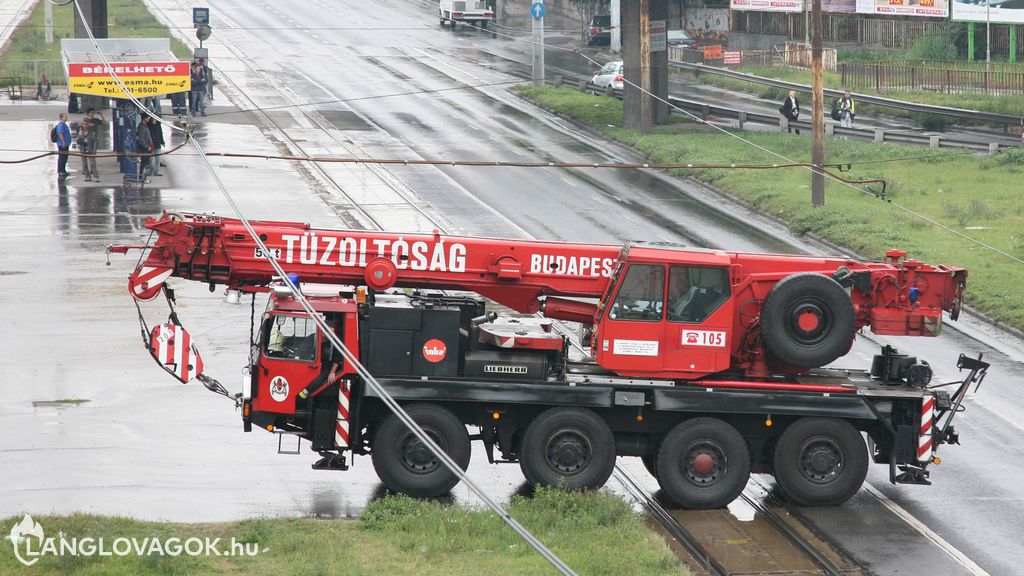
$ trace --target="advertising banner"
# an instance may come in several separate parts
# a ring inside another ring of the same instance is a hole
[[[75,93],[114,97],[126,97],[121,87],[111,75],[115,73],[134,98],[139,98],[188,91],[190,87],[189,63],[182,61],[177,62],[126,62],[113,63],[108,67],[100,63],[68,63],[69,91]]]
[[[665,20],[649,20],[649,30],[650,52],[664,52],[667,48],[667,26]]]
[[[984,22],[989,19],[992,23],[1011,23],[1024,24],[1024,3],[1019,0],[992,0],[989,6],[985,0],[966,2],[955,0],[952,4],[952,19],[956,21],[975,21]]]
[[[949,15],[949,0],[857,0],[857,13],[866,14],[894,15],[903,16],[915,16],[945,18]]]
[[[804,9],[804,0],[730,0],[730,6],[731,10],[750,11],[789,12],[802,12]]]

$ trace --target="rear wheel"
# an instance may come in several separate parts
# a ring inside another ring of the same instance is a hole
[[[737,430],[724,421],[712,418],[696,418],[677,425],[663,440],[656,460],[657,472],[656,476],[660,485],[670,498],[683,507],[694,509],[707,509],[723,507],[733,501],[744,488],[749,478],[750,463],[747,444]]]
[[[801,505],[836,505],[845,502],[859,490],[866,476],[868,465],[867,449],[860,433],[847,421],[825,418],[803,418],[790,425],[782,435],[775,450],[774,473],[779,486],[789,499]]]
[[[384,420],[375,433],[372,445],[372,462],[379,477],[389,489],[416,497],[434,497],[447,493],[460,481],[394,414]],[[471,452],[470,440],[466,428],[452,412],[440,406],[429,404],[415,404],[404,408],[411,417],[442,450],[464,470],[469,464]]]
[[[657,468],[657,462],[656,453],[652,453],[641,457],[642,462],[647,470],[653,477],[657,479],[658,475]]]
[[[615,462],[615,449],[614,436],[605,421],[592,411],[578,408],[553,408],[542,413],[531,422],[524,435],[519,454],[521,468],[528,481],[534,484],[572,489],[596,489],[604,485],[613,470]]]

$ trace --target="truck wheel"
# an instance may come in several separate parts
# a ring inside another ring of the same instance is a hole
[[[521,468],[525,477],[533,484],[559,487],[572,490],[601,488],[611,475],[615,462],[615,443],[613,434],[605,421],[592,411],[578,408],[554,408],[541,413],[527,428],[519,451]]]
[[[445,494],[457,484],[459,479],[442,464],[430,451],[393,413],[384,420],[375,433],[371,447],[372,461],[377,474],[388,489],[415,497],[433,497]],[[404,408],[414,421],[419,424],[435,443],[440,447],[464,470],[469,464],[471,452],[470,440],[466,428],[451,411],[439,406],[430,404],[414,404]]]
[[[749,452],[746,442],[736,429],[724,421],[712,418],[697,418],[678,424],[663,440],[656,461],[658,483],[669,497],[683,507],[693,509],[707,509],[723,507],[731,502],[741,493],[749,478],[750,470]]]
[[[641,457],[642,462],[647,471],[656,479],[658,478],[656,453],[652,453]]]
[[[829,277],[816,273],[797,273],[784,278],[773,287],[767,296],[761,314],[761,330],[766,347],[777,357],[787,363],[797,367],[812,368],[823,366],[844,355],[849,349],[855,333],[855,315],[852,301],[842,286]]]
[[[487,29],[488,25],[488,21],[484,20],[485,21],[481,21],[481,28],[483,29]]]
[[[780,488],[790,500],[801,505],[816,506],[841,504],[854,495],[860,488],[866,476],[868,465],[868,456],[863,437],[852,425],[843,420],[826,418],[803,418],[790,425],[782,435],[775,449],[774,464],[774,474]]]

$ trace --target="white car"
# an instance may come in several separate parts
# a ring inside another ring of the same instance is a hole
[[[606,64],[593,76],[591,83],[600,87],[605,87],[610,85],[613,89],[623,89],[623,61],[614,61]]]

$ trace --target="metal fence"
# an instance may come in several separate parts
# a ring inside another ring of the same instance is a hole
[[[0,77],[12,77],[21,78],[21,85],[34,86],[41,78],[45,73],[53,85],[67,85],[66,74],[61,60],[0,60]]]
[[[987,72],[983,68],[949,67],[928,67],[901,65],[895,65],[887,63],[841,63],[839,72],[842,78],[842,85],[855,90],[920,90],[947,93],[986,93],[994,95],[1024,94],[1024,73],[998,70]]]

